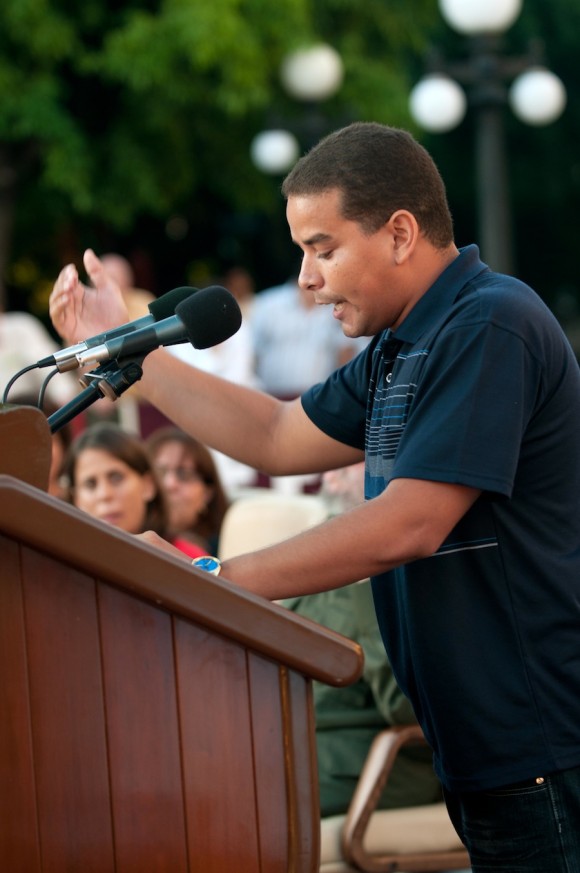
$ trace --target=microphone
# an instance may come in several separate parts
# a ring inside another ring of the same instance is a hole
[[[177,305],[197,292],[197,288],[182,286],[170,291],[148,304],[149,314],[140,318],[56,352],[52,355],[38,361],[35,367],[40,368],[54,366],[61,372],[76,369],[79,365],[76,355],[81,352],[102,344],[108,340],[123,336],[165,319],[174,313]]]
[[[231,293],[221,286],[210,286],[191,295],[176,306],[174,315],[121,336],[109,338],[94,347],[83,349],[75,354],[76,366],[83,366],[136,356],[144,356],[158,347],[177,344],[189,341],[195,348],[202,349],[217,345],[232,336],[240,328],[242,317],[238,303]]]

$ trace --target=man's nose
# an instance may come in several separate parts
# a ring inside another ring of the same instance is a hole
[[[305,256],[302,263],[298,279],[298,283],[301,289],[314,291],[322,286],[322,277],[314,259],[309,257]]]

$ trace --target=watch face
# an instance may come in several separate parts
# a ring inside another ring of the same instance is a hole
[[[215,575],[219,574],[221,567],[220,561],[214,557],[208,556],[204,556],[197,558],[193,561],[193,565],[198,568]]]

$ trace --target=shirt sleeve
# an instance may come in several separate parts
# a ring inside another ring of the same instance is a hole
[[[360,449],[364,449],[366,424],[366,412],[373,351],[379,338],[375,338],[368,347],[345,365],[332,373],[327,380],[314,386],[302,395],[301,402],[307,415],[319,429],[336,440]]]
[[[504,328],[488,324],[462,325],[442,334],[431,352],[414,399],[393,467],[392,476],[430,479],[451,482],[511,495],[524,431],[532,413],[540,388],[542,366],[520,336]]]

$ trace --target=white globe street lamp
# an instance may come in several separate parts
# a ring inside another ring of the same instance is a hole
[[[522,6],[522,0],[439,0],[440,12],[447,23],[454,29],[461,33],[468,35],[476,35],[484,33],[503,33],[513,24],[520,14]]]
[[[436,133],[442,133],[453,129],[462,121],[466,111],[467,103],[465,92],[455,80],[443,73],[434,73],[423,78],[413,89],[410,96],[410,106],[411,114],[424,129]]]
[[[327,44],[320,43],[297,51],[286,56],[281,66],[280,75],[281,82],[289,95],[298,100],[311,105],[330,98],[338,91],[342,84],[344,73],[342,59],[336,50]],[[262,131],[253,140],[250,147],[252,162],[263,172],[274,175],[286,173],[296,161],[300,153],[300,147],[297,137],[288,130],[280,129]]]
[[[560,79],[530,58],[510,58],[501,51],[501,34],[514,23],[521,10],[523,0],[438,0],[441,13],[450,26],[469,37],[470,55],[466,62],[453,64],[440,62],[413,89],[410,96],[410,111],[417,123],[430,132],[446,132],[459,124],[465,113],[466,100],[458,81],[466,86],[470,105],[474,109],[476,125],[475,146],[479,239],[483,257],[495,271],[513,273],[513,251],[503,123],[504,108],[508,103],[518,118],[528,124],[537,126],[553,122],[562,114],[566,103],[566,91]],[[517,75],[508,94],[506,83]]]
[[[342,83],[344,74],[342,59],[336,50],[327,44],[320,43],[311,47],[295,51],[287,56],[283,61],[280,73],[281,81],[288,94],[299,100],[306,101],[319,101],[327,99],[334,95],[339,89]]]
[[[510,105],[515,115],[521,120],[530,125],[540,126],[552,123],[559,118],[565,109],[567,98],[565,87],[559,77],[545,68],[535,67],[523,73],[515,79],[510,88],[509,97]]]
[[[257,134],[252,141],[250,147],[251,158],[256,167],[265,173],[275,175],[284,174],[293,166],[299,155],[299,145],[295,136],[289,131],[282,129],[271,129]]]

